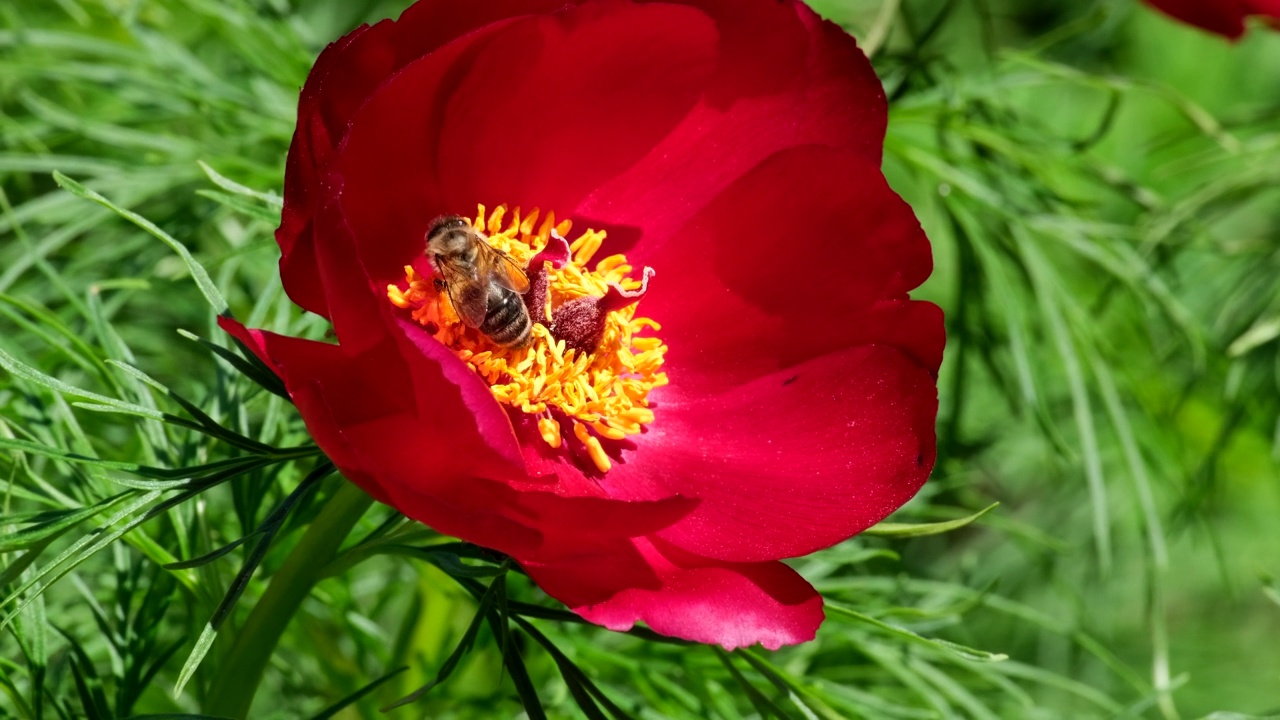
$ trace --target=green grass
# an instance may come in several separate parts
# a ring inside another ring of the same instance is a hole
[[[922,293],[947,309],[949,345],[940,383],[939,465],[934,478],[894,523],[947,522],[1002,503],[971,525],[938,535],[863,536],[795,563],[830,601],[819,641],[777,653],[731,653],[582,625],[499,559],[443,538],[353,494],[313,448],[295,412],[212,324],[221,298],[250,325],[319,337],[326,329],[290,306],[275,274],[278,199],[298,89],[319,47],[361,21],[395,14],[404,3],[168,0],[21,0],[0,7],[0,425],[0,717],[47,718],[239,712],[243,688],[261,679],[251,718],[366,717],[439,679],[440,684],[386,717],[537,717],[740,718],[971,718],[1198,717],[1217,711],[1279,713],[1280,551],[1280,212],[1280,35],[1255,32],[1236,47],[1171,23],[1135,3],[904,0],[893,14],[871,0],[813,2],[860,37],[883,36],[873,60],[892,99],[885,174],[916,210],[934,242],[937,271]]]

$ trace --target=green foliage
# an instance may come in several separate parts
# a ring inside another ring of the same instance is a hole
[[[482,717],[693,718],[1180,717],[1227,710],[1261,715],[1280,707],[1273,676],[1280,616],[1274,519],[1280,510],[1280,214],[1280,36],[1256,32],[1237,47],[1174,25],[1133,3],[970,0],[812,3],[865,41],[892,102],[884,170],[934,239],[937,271],[924,292],[948,311],[948,355],[940,380],[939,467],[926,489],[889,524],[795,564],[829,600],[819,641],[777,653],[720,650],[661,638],[643,629],[611,634],[556,606],[502,558],[414,525],[332,475],[275,378],[216,329],[215,315],[231,311],[251,325],[320,338],[326,328],[292,308],[275,275],[279,191],[298,90],[318,49],[358,22],[395,14],[404,3],[265,0],[20,0],[0,7],[0,643],[0,717],[383,717]]]

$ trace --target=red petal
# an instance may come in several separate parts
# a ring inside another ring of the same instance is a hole
[[[439,148],[440,177],[450,206],[463,213],[478,202],[500,202],[568,213],[584,196],[643,157],[682,120],[703,93],[716,60],[717,29],[708,17],[695,9],[671,4],[643,5],[607,0],[586,4],[559,15],[541,17],[516,24],[478,58],[448,106]]]
[[[446,103],[458,87],[461,75],[479,53],[501,33],[502,26],[494,25],[454,42],[405,68],[369,99],[358,113],[335,164],[334,174],[343,183],[338,197],[365,270],[375,282],[384,284],[403,278],[403,266],[422,254],[426,229],[432,219],[447,212],[469,213],[475,208],[448,208],[442,199],[436,169],[439,137]]]
[[[719,106],[725,106],[744,96],[782,92],[793,82],[795,74],[802,70],[808,54],[809,34],[797,11],[808,12],[808,8],[790,1],[760,0],[676,0],[702,10],[714,19],[719,33],[719,61],[709,94],[712,102]]]
[[[677,492],[703,500],[696,511],[660,536],[685,549],[724,561],[751,562],[800,555],[834,544],[874,524],[912,497],[927,477],[935,458],[936,375],[945,341],[941,313],[933,304],[908,301],[906,293],[928,277],[931,267],[929,245],[909,207],[889,189],[877,168],[855,154],[808,146],[778,153],[735,182],[667,243],[642,242],[632,260],[658,270],[640,311],[662,323],[671,385],[653,393],[657,420],[600,483],[613,495],[635,499],[661,497]],[[526,452],[526,461],[532,468],[553,467],[551,461]]]
[[[643,241],[630,260],[654,267],[658,274],[639,311],[663,324],[661,336],[670,347],[668,366],[673,383],[715,391],[845,347],[876,343],[897,345],[935,374],[940,363],[943,338],[941,316],[933,306],[908,303],[906,293],[928,277],[932,265],[929,244],[909,206],[889,189],[879,170],[854,154],[807,146],[777,153],[726,189],[672,239],[660,245]]]
[[[640,448],[599,481],[613,495],[624,498],[661,497],[676,492],[701,500],[697,510],[658,536],[681,548],[724,561],[751,562],[803,555],[839,542],[878,522],[911,498],[927,478],[935,460],[937,395],[933,377],[910,358],[890,347],[874,346],[838,351],[712,395],[678,381],[654,393],[657,420],[638,442]]]
[[[706,17],[688,8],[604,3],[551,16],[537,17],[468,37],[466,44],[455,43],[410,66],[383,87],[361,110],[342,153],[343,207],[354,232],[365,267],[373,279],[388,282],[402,274],[402,266],[420,250],[429,220],[445,212],[470,213],[478,203],[505,203],[563,213],[575,206],[582,195],[647,152],[693,104],[709,71],[716,34]]]
[[[564,496],[552,477],[539,481],[525,480],[518,449],[511,447],[515,461],[490,445],[491,436],[480,428],[486,413],[457,408],[459,389],[446,386],[453,378],[437,372],[437,387],[423,387],[421,370],[412,383],[384,347],[353,358],[339,346],[246,329],[235,321],[222,318],[219,325],[248,345],[282,377],[314,440],[347,477],[379,500],[444,533],[524,558],[549,561],[601,543],[601,537],[654,532],[688,513],[698,501],[675,497],[636,502],[606,498],[596,485],[587,486],[595,497]]]
[[[609,250],[622,251],[642,233],[646,242],[663,242],[725,188],[774,153],[787,148],[806,145],[823,145],[852,152],[879,167],[887,118],[887,104],[881,84],[855,41],[837,26],[819,19],[803,4],[754,1],[742,4],[720,0],[689,0],[715,14],[723,37],[721,79],[731,63],[752,52],[751,42],[780,43],[799,27],[808,42],[807,53],[799,64],[778,61],[751,94],[725,106],[714,90],[649,155],[625,172],[605,182],[573,211],[583,225],[611,229]],[[728,86],[749,90],[748,76],[760,63],[773,64],[776,57],[756,49],[758,61],[742,65],[741,79],[732,79]],[[754,33],[771,24],[777,27],[762,37]],[[775,92],[758,93],[766,87]]]
[[[390,502],[378,478],[359,472],[361,462],[344,435],[345,427],[413,411],[408,399],[399,387],[408,381],[402,369],[380,357],[376,351],[352,358],[340,346],[279,335],[261,330],[249,330],[235,320],[220,317],[217,322],[227,332],[242,341],[285,382],[286,388],[306,423],[310,435],[326,454],[352,481],[381,502]],[[353,468],[358,472],[345,473],[347,468]]]
[[[287,159],[283,219],[275,237],[282,250],[281,275],[290,297],[303,308],[328,317],[328,305],[313,272],[313,216],[324,199],[327,167],[336,149],[343,140],[356,111],[388,79],[411,62],[476,29],[522,15],[550,12],[563,6],[563,0],[487,0],[483,2],[456,3],[443,0],[423,0],[408,8],[398,21],[383,21],[371,27],[362,26],[330,45],[320,54],[300,94],[297,126]]]
[[[1224,36],[1234,40],[1239,39],[1245,32],[1245,18],[1256,14],[1280,20],[1280,0],[1146,0],[1150,5],[1181,21]]]
[[[621,537],[649,534],[687,514],[697,501],[675,497],[652,501],[624,501],[602,497],[576,497],[560,495],[553,490],[515,489],[508,485],[479,477],[458,478],[448,483],[427,487],[417,465],[383,464],[379,468],[395,508],[441,532],[512,555],[521,561],[551,563],[581,555],[585,548],[601,548]],[[368,447],[386,446],[376,442]]]
[[[730,650],[759,643],[770,649],[812,640],[823,618],[822,599],[807,582],[787,566],[778,562],[742,564],[717,562],[640,538],[616,543],[581,557],[551,564],[521,563],[538,585],[586,619],[614,630],[628,630],[639,620],[660,634],[701,642],[716,643]]]

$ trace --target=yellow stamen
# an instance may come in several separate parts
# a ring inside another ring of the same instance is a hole
[[[627,434],[622,430],[618,428],[612,427],[602,422],[591,423],[591,427],[599,436],[614,440],[624,440]]]
[[[611,467],[611,461],[605,453],[598,439],[589,433],[583,425],[574,422],[574,432],[577,437],[586,447],[590,457],[598,469],[602,472],[607,472]]]
[[[405,281],[387,287],[388,301],[408,312],[488,383],[497,402],[539,416],[536,425],[540,437],[549,447],[559,449],[565,441],[561,423],[567,422],[598,471],[607,472],[613,465],[600,440],[619,441],[639,433],[656,418],[648,407],[650,390],[668,384],[667,374],[660,372],[667,348],[659,338],[638,334],[661,327],[651,319],[635,316],[636,304],[607,313],[600,345],[590,353],[567,347],[564,339],[553,337],[546,324],[553,310],[569,301],[586,296],[602,297],[613,284],[627,291],[641,288],[642,282],[629,276],[633,269],[622,254],[610,255],[587,267],[606,241],[606,232],[588,229],[570,242],[570,259],[559,268],[546,267],[549,289],[547,307],[532,312],[534,324],[529,345],[516,349],[495,346],[486,336],[463,324],[449,303],[447,293],[437,293],[432,277],[422,277],[410,266],[405,266]],[[567,238],[573,223],[535,209],[522,216],[521,210],[499,206],[489,212],[480,204],[472,226],[486,233],[491,243],[524,267],[549,244],[553,232]]]
[[[560,424],[549,418],[543,418],[538,421],[538,427],[542,438],[548,445],[554,449],[558,449],[561,445]]]

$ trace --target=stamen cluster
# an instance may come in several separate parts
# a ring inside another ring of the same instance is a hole
[[[537,208],[522,218],[518,207],[509,215],[505,204],[488,213],[482,204],[472,226],[487,234],[489,242],[525,268],[532,287],[524,298],[534,323],[531,342],[522,348],[502,348],[462,322],[434,281],[409,264],[403,284],[387,286],[388,298],[395,306],[412,311],[411,316],[485,380],[499,403],[537,417],[538,433],[547,445],[558,450],[568,443],[583,452],[601,473],[613,466],[606,444],[639,434],[655,417],[649,406],[649,392],[669,382],[661,368],[667,348],[658,337],[640,335],[648,330],[661,330],[658,322],[636,315],[636,304],[646,291],[653,271],[645,267],[639,280],[630,276],[633,269],[622,254],[610,255],[588,267],[607,237],[604,231],[587,230],[570,243],[565,238],[573,227],[569,219],[557,223],[553,212],[540,222]]]

